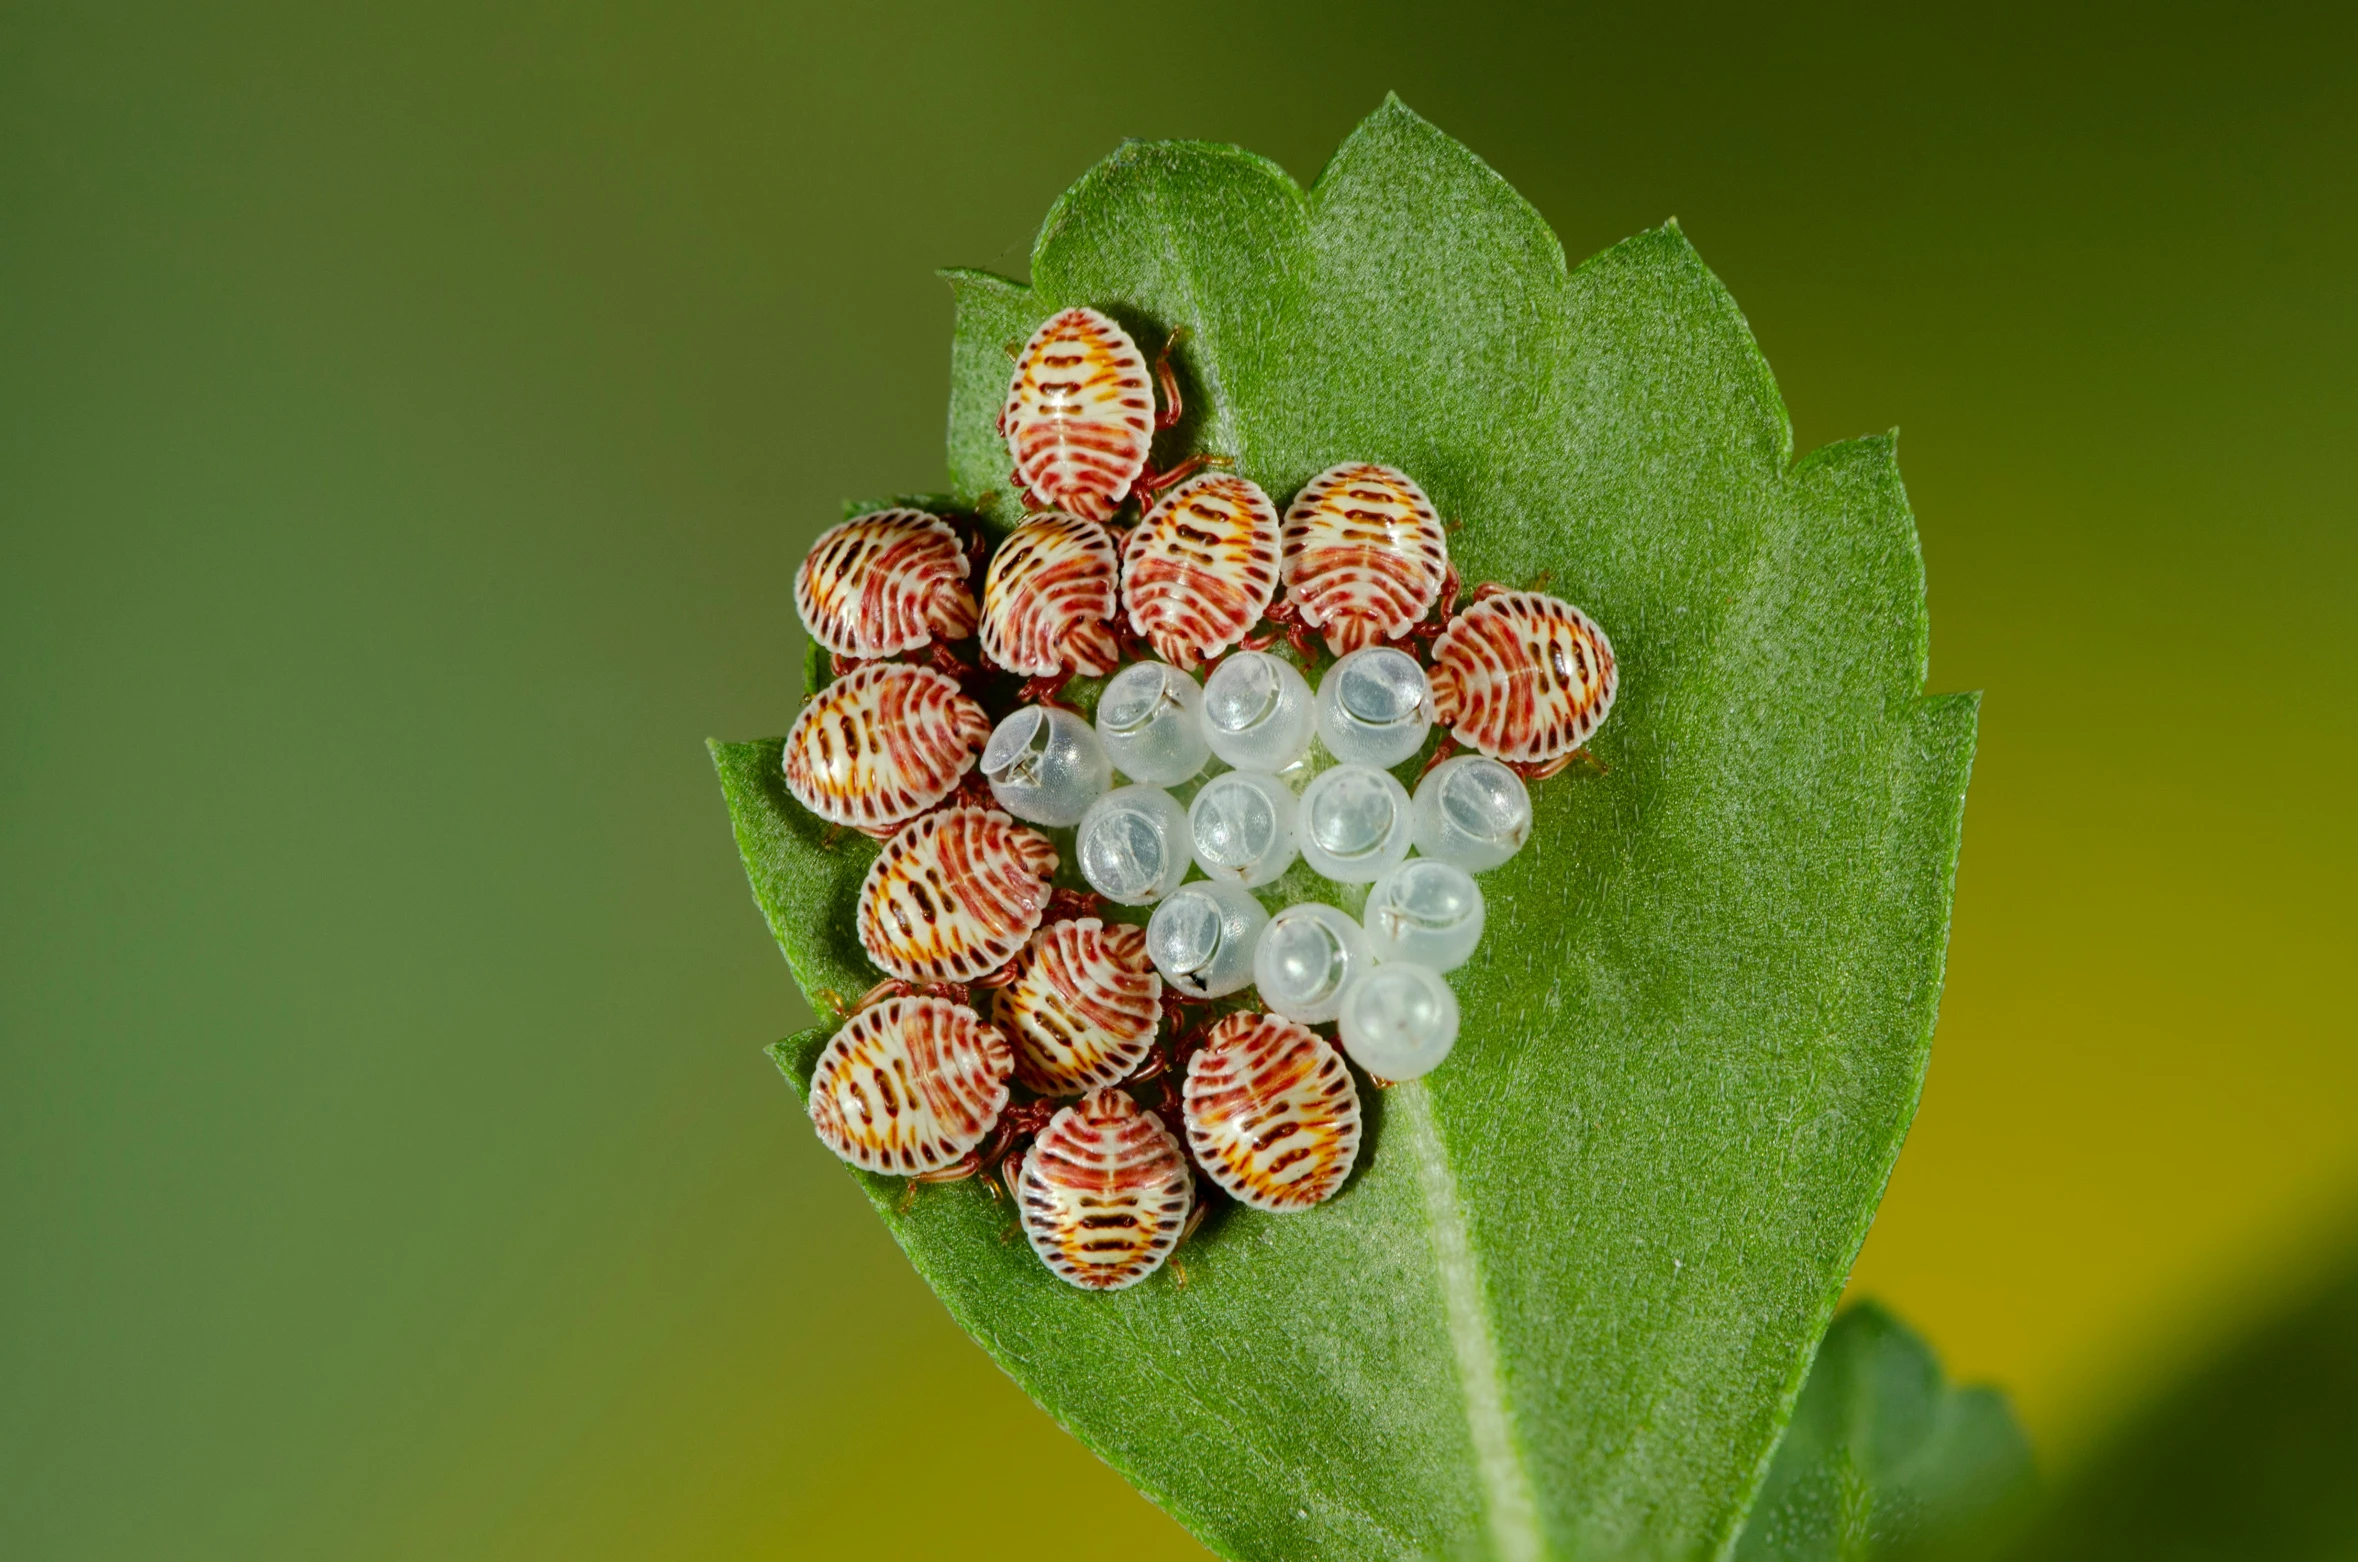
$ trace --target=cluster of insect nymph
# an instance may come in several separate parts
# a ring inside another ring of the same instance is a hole
[[[1450,1055],[1460,1018],[1446,974],[1474,955],[1486,914],[1476,878],[1522,847],[1534,817],[1527,785],[1578,758],[1613,703],[1618,671],[1605,633],[1578,608],[1538,591],[1483,585],[1465,599],[1436,509],[1411,476],[1388,465],[1346,461],[1314,477],[1282,515],[1267,493],[1215,454],[1158,475],[1148,464],[1154,434],[1180,417],[1168,343],[1154,366],[1106,313],[1078,306],[1053,315],[1020,349],[1000,419],[1025,517],[992,549],[975,521],[902,507],[861,514],[822,535],[796,575],[796,608],[836,675],[809,697],[782,750],[786,788],[820,819],[885,841],[858,891],[857,936],[884,979],[854,1002],[818,1060],[807,1097],[815,1131],[846,1162],[917,1183],[981,1175],[1006,1187],[1029,1242],[1056,1276],[1091,1291],[1127,1288],[1159,1269],[1204,1213],[1197,1178],[1265,1212],[1308,1211],[1343,1187],[1361,1148],[1361,1099],[1345,1055],[1379,1086],[1424,1075]],[[1258,895],[1297,860],[1336,885],[1367,886],[1362,914],[1307,900],[1270,914]],[[1412,791],[1392,772],[1426,751],[1432,726],[1446,728]],[[1081,890],[1048,833],[1067,831]],[[1153,908],[1142,926],[1114,908]]]

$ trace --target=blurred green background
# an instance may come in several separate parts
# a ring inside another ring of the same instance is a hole
[[[782,731],[796,691],[790,569],[844,497],[940,486],[952,262],[1018,274],[1055,194],[1125,134],[1238,140],[1306,179],[1387,88],[1475,148],[1534,200],[1576,258],[1674,213],[1750,314],[1806,447],[1895,425],[1930,564],[1936,689],[1987,689],[1942,1029],[1924,1109],[1858,1273],[1967,1375],[2008,1387],[2051,1467],[2086,1456],[2109,1423],[2330,1266],[2317,1237],[2358,1199],[2358,1045],[2351,1014],[2358,347],[2358,33],[2348,7],[2169,17],[2151,7],[1508,11],[1485,6],[821,7],[10,6],[0,10],[0,878],[0,1016],[0,1550],[20,1558],[1032,1556],[1053,1522],[1137,1558],[1201,1553],[1028,1404],[949,1323],[803,1124],[758,1046],[807,1022],[747,896],[701,739]]]

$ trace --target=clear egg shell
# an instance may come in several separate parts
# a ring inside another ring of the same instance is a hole
[[[1391,869],[1371,887],[1363,914],[1366,934],[1378,961],[1406,960],[1445,972],[1464,964],[1477,947],[1485,925],[1485,899],[1477,883],[1463,868],[1443,860],[1416,856]]]
[[[1315,872],[1341,883],[1369,883],[1406,858],[1409,849],[1411,800],[1403,785],[1387,772],[1364,765],[1344,764],[1325,770],[1312,780],[1301,797],[1298,826],[1302,856]]]
[[[986,744],[980,768],[998,805],[1017,818],[1055,828],[1077,824],[1112,783],[1108,756],[1090,724],[1076,713],[1058,706],[1033,705],[1019,708],[997,724]]]
[[[1238,770],[1221,773],[1204,784],[1190,804],[1188,814],[1194,858],[1209,877],[1254,888],[1273,882],[1292,864],[1298,853],[1296,837],[1297,797],[1276,776],[1262,771]]]
[[[1180,886],[1158,905],[1147,927],[1148,954],[1167,984],[1185,996],[1196,998],[1219,997],[1238,991],[1253,981],[1256,946],[1270,916],[1255,896],[1240,885],[1215,881],[1197,881]]]
[[[1459,1026],[1459,1008],[1453,992],[1439,972],[1411,961],[1384,962],[1351,984],[1343,996],[1337,1027],[1344,1050],[1363,1070],[1380,1079],[1396,1082],[1422,1077],[1445,1060],[1454,1046]]]
[[[1413,756],[1423,745],[1432,724],[1433,701],[1426,674],[1413,655],[1389,646],[1371,646],[1343,656],[1323,675],[1315,699],[1316,727],[1328,750],[1340,761],[1382,768],[1398,764]]]
[[[1261,934],[1254,958],[1253,979],[1264,1006],[1274,1013],[1308,1026],[1335,1020],[1350,983],[1376,964],[1368,936],[1357,921],[1335,907],[1313,902],[1290,905],[1275,914]]]
[[[1283,772],[1307,752],[1314,725],[1313,698],[1308,683],[1291,663],[1264,652],[1240,651],[1230,654],[1207,678],[1203,691],[1205,734],[1212,752],[1233,768]]]
[[[1526,784],[1510,767],[1494,759],[1469,753],[1442,762],[1419,782],[1412,809],[1412,837],[1419,854],[1477,873],[1498,867],[1519,851],[1531,833],[1533,812]]]
[[[1137,662],[1120,670],[1103,688],[1096,711],[1095,730],[1115,769],[1131,781],[1160,786],[1173,786],[1197,776],[1212,752],[1203,725],[1203,693],[1194,678],[1165,662]]]
[[[1144,905],[1160,900],[1180,884],[1193,860],[1186,811],[1166,790],[1133,784],[1112,790],[1091,806],[1080,821],[1075,850],[1083,876],[1097,892],[1122,905]]]

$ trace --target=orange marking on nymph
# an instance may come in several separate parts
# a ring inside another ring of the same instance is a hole
[[[824,532],[797,570],[795,590],[797,613],[814,640],[838,657],[874,659],[921,648],[935,640],[959,640],[973,634],[978,610],[968,585],[969,563],[957,533],[942,518],[911,508],[867,513]]]
[[[1183,669],[1191,669],[1233,647],[1267,611],[1278,579],[1281,524],[1273,504],[1257,485],[1242,477],[1223,473],[1194,478],[1163,498],[1132,533],[1123,549],[1122,592],[1132,630],[1148,639],[1162,658]]]
[[[1147,955],[1143,930],[1128,924],[1107,925],[1093,917],[1048,924],[1033,937],[1013,981],[995,994],[993,1016],[1015,1042],[1017,1079],[1042,1095],[1068,1095],[1119,1083],[1145,1060],[1158,1029],[1162,984]]]
[[[1397,468],[1371,463],[1349,463],[1330,468],[1308,484],[1285,514],[1283,576],[1287,600],[1310,626],[1323,629],[1329,650],[1338,656],[1403,634],[1426,617],[1436,603],[1448,570],[1446,535],[1429,499],[1415,482]]]
[[[896,834],[869,868],[858,895],[857,930],[863,949],[888,974],[912,982],[966,982],[997,971],[1019,952],[1044,915],[1058,858],[1047,839],[994,810],[960,806],[925,815]]]
[[[1356,1093],[1339,1052],[1304,1025],[1274,1015],[1242,1012],[1224,1016],[1189,1063],[1183,1091],[1184,1120],[1190,1147],[1207,1175],[1238,1200],[1262,1209],[1283,1212],[1309,1208],[1338,1192],[1354,1165],[1361,1138],[1361,1115]]]
[[[819,1138],[839,1157],[872,1172],[910,1176],[939,1170],[956,1163],[990,1134],[1007,1102],[1013,1056],[1004,1035],[962,1006],[933,997],[896,997],[855,1014],[830,1040],[812,1074],[808,1111]]]
[[[1115,608],[1120,562],[1112,535],[1100,522],[1052,512],[1027,519],[1001,543],[986,573],[980,619],[981,648],[995,666],[1031,677],[1053,677],[1069,673],[1097,675],[1112,671],[1120,657],[1111,621]]]
[[[1489,756],[1512,763],[1545,764],[1565,757],[1583,747],[1608,715],[1617,691],[1617,665],[1605,632],[1573,605],[1538,592],[1502,592],[1484,598],[1455,618],[1436,643],[1430,673],[1437,719],[1458,740]]]
[[[1032,1145],[1013,1184],[1025,1233],[1038,1255],[1058,1277],[1087,1290],[1117,1290],[1139,1282],[1163,1263],[1183,1233],[1194,1198],[1192,1178],[1180,1147],[1157,1115],[1118,1090],[1100,1088],[1058,1112]]]
[[[1127,409],[1152,404],[1153,382],[1143,355],[1121,326],[1093,308],[1077,307],[1060,312],[1041,325],[1018,356],[1001,419],[1018,482],[1047,506],[1098,522],[1111,516],[1144,468],[1151,448],[1151,430],[1129,417]]]
[[[782,768],[788,789],[806,808],[828,822],[882,835],[949,795],[976,761],[991,728],[980,706],[964,695],[955,679],[933,668],[901,663],[880,663],[855,669],[812,696],[783,743]]]

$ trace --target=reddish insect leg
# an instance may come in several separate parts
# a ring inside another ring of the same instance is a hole
[[[1018,699],[1020,703],[1059,704],[1058,696],[1075,675],[1070,671],[1044,677],[1034,677],[1027,680],[1018,691]]]
[[[1238,643],[1241,649],[1264,651],[1282,634],[1305,668],[1316,660],[1317,648],[1312,638],[1314,631],[1301,619],[1299,607],[1288,599],[1278,598],[1264,613],[1263,622],[1272,626],[1272,631],[1249,636]]]
[[[1410,627],[1399,639],[1410,643],[1428,646],[1447,630],[1454,619],[1463,584],[1455,563],[1451,562],[1447,568],[1433,617]]]
[[[1046,913],[1046,920],[1060,920],[1079,917],[1104,917],[1110,910],[1109,902],[1093,891],[1078,891],[1066,888],[1057,888],[1052,891]]]
[[[1171,331],[1157,357],[1155,371],[1162,394],[1163,406],[1156,419],[1156,428],[1170,428],[1181,420],[1183,412],[1180,390],[1170,361],[1174,349],[1186,334],[1188,328],[1182,325]]]
[[[1159,472],[1150,464],[1143,467],[1131,486],[1130,494],[1138,499],[1141,509],[1150,508],[1163,491],[1192,477],[1206,468],[1228,470],[1234,467],[1233,458],[1223,455],[1198,453],[1185,459],[1167,472]]]
[[[1549,761],[1535,762],[1510,762],[1509,767],[1526,781],[1543,780],[1560,773],[1575,763],[1584,763],[1600,775],[1609,774],[1609,767],[1588,749],[1584,747]]]
[[[819,989],[816,994],[819,1001],[840,1019],[848,1019],[891,998],[918,996],[941,998],[960,1004],[968,1004],[971,996],[965,983],[917,984],[897,977],[883,979],[849,1004],[831,989]]]

